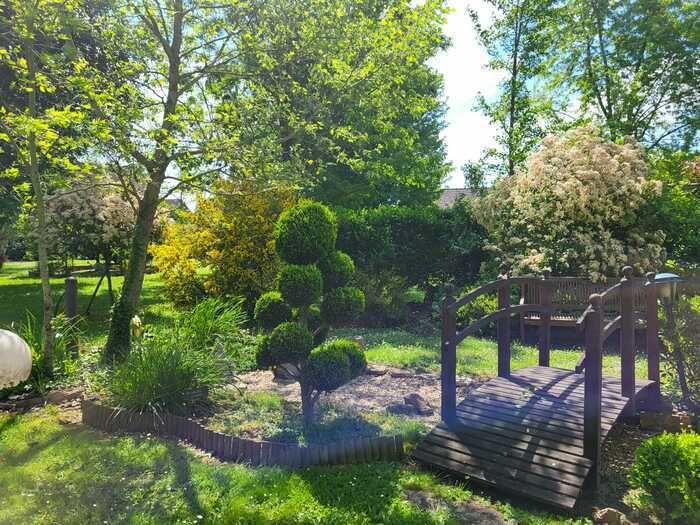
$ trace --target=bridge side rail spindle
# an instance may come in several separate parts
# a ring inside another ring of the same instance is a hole
[[[655,282],[655,272],[650,272],[646,274],[647,281],[645,285],[646,315],[646,345],[648,369],[648,379],[654,381],[654,384],[649,387],[650,394],[655,401],[660,400],[660,371],[659,340],[658,335],[659,329],[658,308],[657,304],[658,298],[658,289]]]
[[[446,285],[446,294],[442,303],[441,369],[441,416],[443,421],[447,424],[453,424],[456,419],[456,308],[453,306],[456,301],[454,295],[454,289],[452,285]]]
[[[498,377],[510,377],[510,332],[511,326],[510,317],[506,315],[500,318],[497,322],[498,367]],[[498,288],[498,309],[503,310],[510,307],[510,284],[506,274],[498,276],[502,282]]]
[[[545,308],[540,314],[540,325],[538,346],[539,348],[539,357],[538,361],[540,366],[546,367],[550,366],[551,327],[552,284],[549,278],[549,273],[547,270],[538,284],[541,288],[540,299],[540,305]]]
[[[620,338],[621,370],[621,394],[630,399],[626,412],[628,414],[633,414],[635,411],[635,396],[636,392],[635,385],[635,323],[634,302],[635,284],[632,278],[632,272],[633,270],[631,266],[625,266],[622,271],[623,275],[621,279],[620,296],[620,313],[621,317]]]
[[[587,315],[585,323],[585,361],[584,398],[584,456],[592,461],[591,478],[594,488],[598,489],[600,478],[601,419],[602,371],[602,326],[603,318],[602,299],[599,294],[592,294],[589,299],[590,303],[590,310]]]

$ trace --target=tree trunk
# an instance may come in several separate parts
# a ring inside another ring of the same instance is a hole
[[[46,216],[46,207],[44,189],[38,166],[36,136],[33,130],[29,132],[28,139],[28,150],[29,156],[28,171],[33,193],[36,218],[36,241],[42,292],[42,332],[43,354],[43,366],[45,374],[50,378],[53,374],[53,351],[54,335],[52,326],[53,310],[53,303],[51,291],[46,229],[47,225]],[[36,60],[33,40],[30,38],[25,41],[25,58],[27,62],[30,89],[28,93],[28,105],[29,113],[32,118],[37,118],[36,77]]]
[[[304,381],[300,381],[302,408],[302,412],[304,429],[308,430],[313,425],[314,419],[314,410],[315,400],[313,396],[313,389],[308,386]]]
[[[110,363],[121,359],[127,355],[131,344],[130,323],[137,310],[144,279],[147,259],[147,249],[151,239],[152,230],[159,201],[159,194],[164,175],[164,170],[153,175],[140,202],[130,248],[130,252],[121,293],[113,308],[108,340],[103,352],[103,361]]]

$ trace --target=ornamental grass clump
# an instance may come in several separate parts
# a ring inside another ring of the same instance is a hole
[[[336,224],[334,215],[323,205],[309,201],[305,201],[283,213],[276,226],[275,242],[277,251],[284,264],[277,278],[278,290],[262,294],[255,306],[255,321],[266,333],[258,346],[257,361],[261,369],[291,364],[288,368],[300,384],[304,424],[307,428],[312,424],[315,405],[321,393],[335,389],[362,373],[366,365],[365,356],[357,343],[345,339],[323,343],[331,325],[356,319],[364,310],[364,295],[362,291],[348,285],[354,270],[354,263],[349,256],[335,250]]]
[[[492,243],[490,247],[514,274],[540,273],[549,268],[554,274],[587,277],[595,281],[603,280],[607,276],[616,276],[620,266],[631,265],[639,275],[659,267],[664,260],[663,233],[652,229],[645,223],[647,207],[652,197],[660,193],[660,183],[648,179],[643,149],[632,140],[620,144],[604,140],[596,128],[584,127],[571,130],[561,135],[552,135],[545,138],[540,149],[529,158],[526,170],[500,180],[490,192],[476,203],[477,218],[488,230]]]

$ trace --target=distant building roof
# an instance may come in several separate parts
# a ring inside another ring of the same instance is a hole
[[[444,189],[437,202],[438,207],[443,209],[451,207],[459,200],[463,198],[470,198],[474,196],[473,191],[467,188],[448,188]]]

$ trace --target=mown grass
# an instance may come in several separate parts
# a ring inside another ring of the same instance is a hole
[[[388,524],[457,524],[451,505],[456,502],[475,501],[495,508],[520,524],[584,523],[582,519],[558,517],[545,512],[503,501],[488,501],[463,485],[447,483],[431,474],[419,471],[408,465],[392,463],[316,468],[296,472],[267,468],[254,469],[234,464],[220,464],[197,456],[175,442],[148,437],[102,435],[79,425],[61,423],[57,409],[48,408],[26,415],[0,415],[0,524],[160,524],[336,524],[351,525]],[[440,497],[446,504],[422,509],[406,500],[405,490],[425,490]]]
[[[40,279],[28,277],[28,271],[36,267],[36,262],[6,262],[0,273],[0,328],[9,327],[25,321],[28,311],[38,319],[41,314],[41,298]],[[81,326],[84,334],[86,346],[98,346],[106,340],[111,304],[106,281],[102,284],[93,304],[89,315],[85,316]],[[165,322],[173,317],[173,308],[164,298],[163,284],[159,274],[150,274],[145,277],[141,302],[141,311],[143,319],[146,324]],[[99,279],[98,277],[78,277],[78,296],[79,314],[83,315]],[[63,278],[52,278],[51,283],[54,300],[57,304],[63,293],[65,285]],[[116,298],[123,282],[123,276],[112,277],[114,291]],[[60,304],[59,311],[63,308]]]
[[[438,371],[440,364],[440,341],[438,336],[421,336],[403,330],[389,329],[353,329],[334,330],[333,335],[339,337],[364,337],[368,347],[366,355],[369,362],[393,366],[400,366],[419,371]],[[457,374],[474,374],[484,376],[494,376],[497,372],[497,346],[495,342],[487,339],[468,338],[459,345],[457,352]],[[538,352],[536,348],[514,342],[511,346],[511,366],[513,370],[538,365]],[[583,349],[553,349],[550,354],[551,366],[573,370],[582,354]],[[603,374],[611,376],[620,376],[620,357],[614,353],[606,353],[603,358]],[[643,355],[638,355],[636,366],[637,377],[646,377],[646,360]]]

